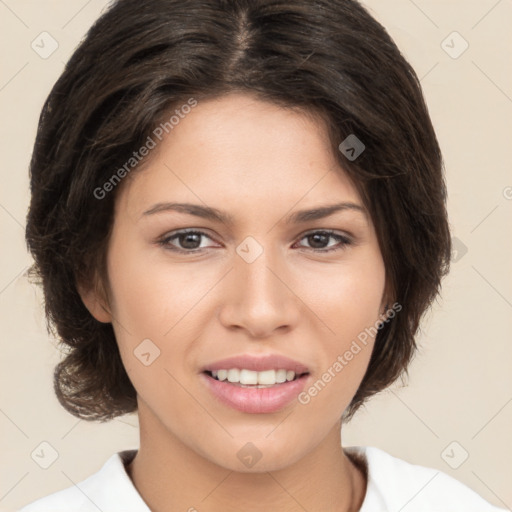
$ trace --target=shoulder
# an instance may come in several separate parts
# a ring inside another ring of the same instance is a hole
[[[492,505],[486,501],[474,491],[454,478],[439,470],[409,463],[390,454],[378,448],[369,446],[343,448],[348,455],[358,456],[364,460],[366,467],[368,479],[367,491],[360,512],[386,512],[390,510],[399,510],[403,512],[497,512],[505,510]]]
[[[127,450],[113,454],[103,465],[100,470],[77,484],[53,493],[30,503],[22,508],[19,512],[85,512],[103,510],[114,512],[120,511],[127,512],[149,512],[150,510],[139,495],[125,470],[124,463],[135,455],[136,450]]]

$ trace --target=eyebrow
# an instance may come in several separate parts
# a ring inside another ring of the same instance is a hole
[[[142,217],[162,212],[175,211],[195,216],[227,225],[233,225],[235,220],[233,216],[227,213],[211,207],[188,203],[182,203],[167,202],[156,204],[142,214]],[[325,218],[337,212],[349,210],[361,212],[366,215],[366,209],[361,205],[351,202],[344,202],[335,204],[297,211],[285,217],[284,224],[296,224],[303,223]]]

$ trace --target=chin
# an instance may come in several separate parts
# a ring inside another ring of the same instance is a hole
[[[304,452],[298,451],[296,445],[290,445],[284,442],[280,445],[276,445],[277,440],[266,439],[262,436],[254,442],[250,441],[238,441],[233,439],[229,445],[223,446],[220,451],[216,450],[202,453],[202,456],[219,466],[228,470],[240,473],[259,473],[282,470],[291,465],[302,457]]]

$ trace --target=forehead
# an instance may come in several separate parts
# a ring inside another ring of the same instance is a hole
[[[325,124],[322,120],[304,112],[278,106],[245,94],[231,94],[215,99],[199,102],[195,108],[181,118],[161,140],[156,140],[156,146],[141,172],[134,173],[121,194],[119,202],[135,216],[154,203],[171,201],[203,203],[225,210],[231,207],[249,211],[258,211],[262,208],[290,210],[296,203],[303,207],[319,204],[331,204],[343,201],[361,202],[357,190],[341,167],[332,150]]]

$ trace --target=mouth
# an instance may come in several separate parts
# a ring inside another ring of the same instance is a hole
[[[203,368],[200,374],[201,380],[212,395],[223,405],[244,413],[256,414],[277,412],[290,405],[303,390],[311,376],[311,372],[305,365],[280,355],[253,356],[248,354],[234,357],[213,363]]]
[[[273,369],[261,371],[255,371],[243,368],[229,368],[202,372],[209,377],[220,382],[225,382],[234,386],[245,388],[269,388],[298,380],[304,376],[309,375],[309,372],[296,372],[292,370],[288,370],[283,368],[279,369]]]

